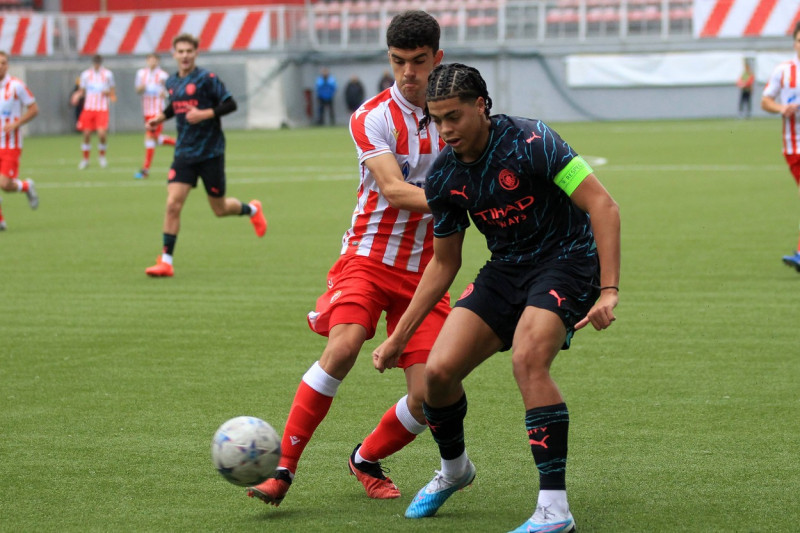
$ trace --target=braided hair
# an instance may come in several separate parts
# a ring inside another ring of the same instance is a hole
[[[489,118],[492,105],[492,101],[488,94],[487,86],[479,71],[473,67],[458,63],[441,64],[434,68],[429,75],[426,93],[426,102],[445,100],[456,97],[463,101],[473,101],[481,96],[485,102],[485,116]],[[423,117],[419,124],[419,130],[423,129],[430,123],[430,116],[427,104],[426,104]]]

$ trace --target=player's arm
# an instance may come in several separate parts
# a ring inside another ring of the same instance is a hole
[[[85,95],[85,89],[82,87],[78,87],[72,94],[70,100],[71,105],[77,106],[79,102]]]
[[[434,237],[434,256],[425,269],[411,301],[399,321],[393,333],[373,351],[373,363],[376,369],[381,372],[388,368],[393,368],[397,366],[397,362],[409,340],[430,311],[445,294],[451,285],[461,266],[463,244],[465,232],[461,231],[445,237]]]
[[[618,290],[620,274],[620,222],[619,207],[594,174],[588,174],[570,195],[572,202],[590,216],[590,221],[596,244],[600,266],[600,287],[614,287],[602,289],[598,300],[583,319],[576,324],[575,329],[581,329],[590,322],[597,330],[605,329],[615,320],[614,309],[618,302]]]
[[[5,124],[2,129],[4,133],[8,133],[18,129],[20,127],[34,118],[38,115],[38,105],[34,102],[27,106],[25,112],[20,116],[19,120],[10,121]]]
[[[190,107],[186,114],[186,120],[191,124],[196,124],[200,122],[229,114],[235,111],[238,107],[236,102],[232,97],[228,97],[218,104],[216,107],[204,109],[199,109],[195,107]]]
[[[175,114],[172,102],[169,102],[165,109],[155,117],[149,120],[146,125],[148,128],[153,129],[166,120],[173,118]]]
[[[409,183],[405,182],[401,171],[393,154],[385,153],[365,160],[364,164],[375,178],[381,193],[393,208],[426,213],[430,212],[425,196],[424,190]]]
[[[776,99],[767,95],[763,95],[761,101],[761,106],[763,110],[772,113],[780,114],[787,118],[797,113],[799,106],[798,102],[783,104],[779,103]]]

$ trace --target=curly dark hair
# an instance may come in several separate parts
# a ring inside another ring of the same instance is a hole
[[[405,50],[411,50],[422,47],[429,46],[434,53],[438,51],[441,31],[438,22],[426,12],[418,10],[411,10],[399,14],[393,17],[387,29],[386,36],[387,46]]]
[[[473,101],[482,96],[485,102],[485,116],[489,118],[493,100],[489,96],[487,86],[479,71],[473,67],[458,63],[436,65],[429,75],[426,93],[426,102],[445,100],[456,97],[463,101]],[[430,118],[427,103],[424,110],[424,116],[419,125],[420,130],[428,125]]]

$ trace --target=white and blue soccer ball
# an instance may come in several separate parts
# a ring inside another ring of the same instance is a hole
[[[231,419],[222,424],[213,437],[211,448],[212,461],[219,473],[230,482],[239,486],[249,486],[256,485],[274,476],[281,454],[280,437],[272,426],[259,418],[248,416],[240,416]]]

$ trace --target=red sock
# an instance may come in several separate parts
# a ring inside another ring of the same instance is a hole
[[[297,470],[297,465],[305,447],[318,426],[325,417],[333,401],[333,397],[323,395],[309,386],[305,381],[301,381],[297,391],[285,426],[281,444],[281,458],[278,466],[289,469],[293,474]]]
[[[2,209],[0,209],[0,222],[3,222],[4,220],[4,218],[2,213]]]
[[[90,154],[89,150],[84,150],[82,151],[83,155],[83,159],[88,160],[90,156]]]
[[[798,253],[800,253],[800,239],[798,242],[797,249]]]
[[[143,169],[149,169],[151,165],[155,150],[154,148],[146,148],[145,160],[144,162]]]
[[[22,183],[21,189],[18,189],[22,192],[27,192],[29,189],[29,182],[26,180],[20,180],[21,185]]]
[[[165,135],[164,135],[159,139],[161,143],[162,144],[172,146],[174,146],[176,142],[175,138]]]
[[[384,414],[378,425],[368,437],[364,441],[358,453],[366,460],[372,462],[376,462],[397,452],[415,439],[416,435],[412,433],[405,428],[396,415],[396,403]]]

